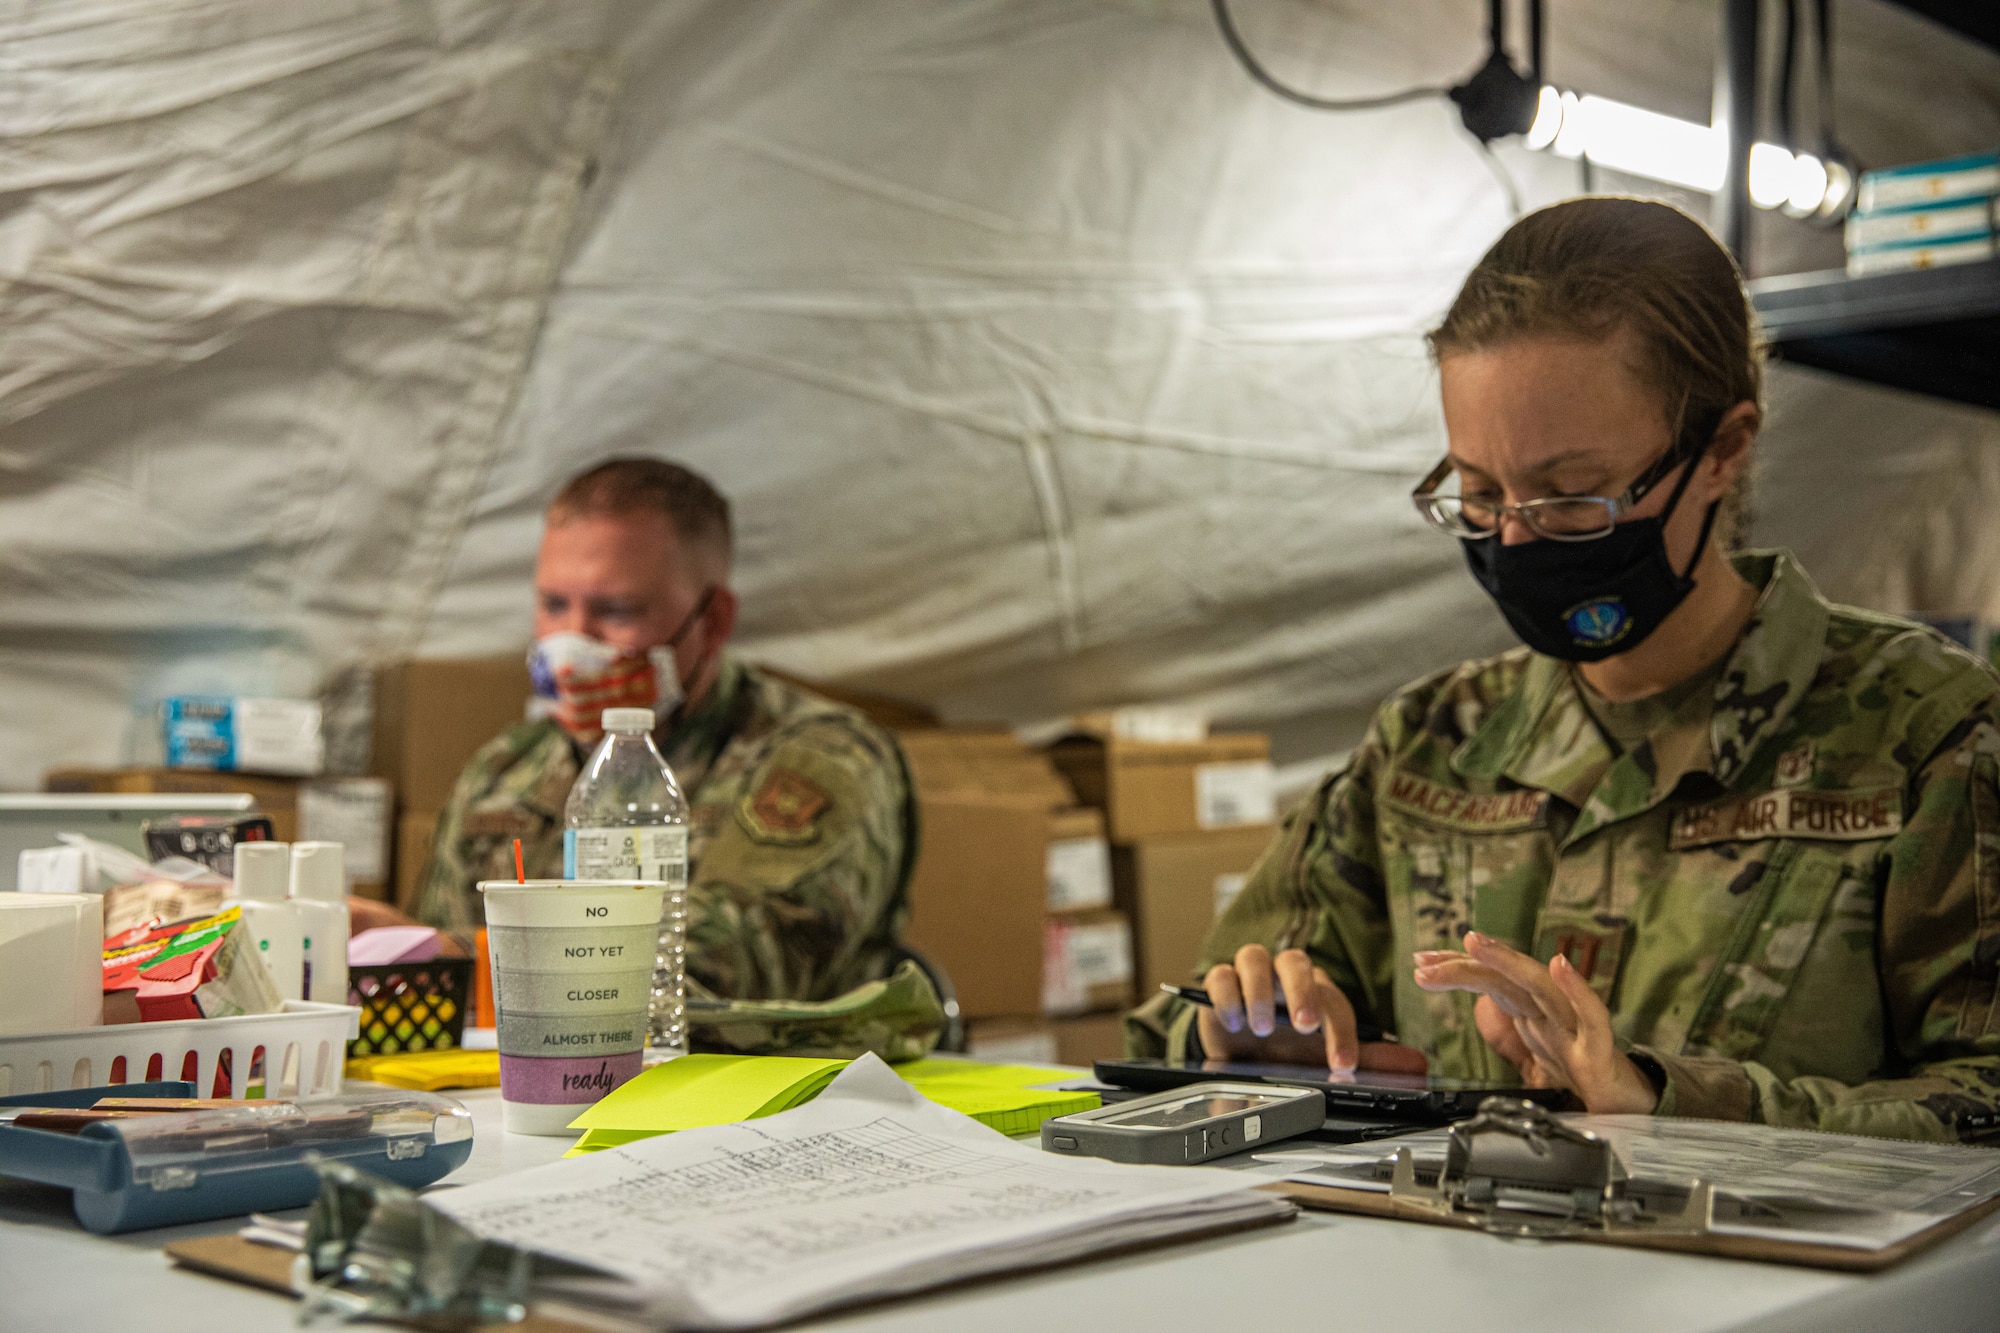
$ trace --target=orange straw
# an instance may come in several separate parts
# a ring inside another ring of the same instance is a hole
[[[512,841],[517,873],[517,881],[525,884],[525,875],[521,840],[517,838]]]

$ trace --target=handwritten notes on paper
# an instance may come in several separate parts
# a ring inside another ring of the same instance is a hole
[[[482,1236],[600,1268],[626,1280],[649,1317],[678,1326],[737,1328],[779,1321],[841,1304],[1179,1234],[1288,1218],[1289,1203],[1251,1190],[1244,1174],[1209,1169],[1130,1167],[1089,1159],[1053,1158],[925,1100],[873,1056],[853,1063],[811,1104],[768,1118],[656,1137],[431,1197],[433,1204]]]

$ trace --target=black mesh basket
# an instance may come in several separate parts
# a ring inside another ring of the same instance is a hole
[[[349,1057],[459,1048],[472,999],[474,961],[468,958],[439,958],[424,962],[349,966],[349,1004],[360,1007],[359,1036],[349,1043]]]

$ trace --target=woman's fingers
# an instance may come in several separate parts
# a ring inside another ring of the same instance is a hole
[[[1242,1001],[1250,1031],[1260,1038],[1270,1036],[1275,1026],[1274,995],[1274,976],[1270,952],[1261,944],[1249,944],[1240,948],[1234,958],[1236,979],[1241,989]]]
[[[1359,1040],[1357,1018],[1351,1002],[1322,969],[1312,968],[1301,991],[1294,991],[1288,982],[1288,994],[1303,994],[1310,997],[1310,1012],[1322,1031],[1327,1068],[1337,1070],[1351,1070],[1361,1065],[1363,1048]]]
[[[1601,1028],[1607,1036],[1610,1030],[1610,1011],[1589,984],[1574,968],[1565,956],[1559,955],[1549,965],[1550,977],[1569,1002],[1573,1016],[1577,1021],[1577,1031],[1581,1033]]]
[[[1525,1083],[1534,1087],[1541,1075],[1540,1063],[1526,1045],[1514,1020],[1501,1010],[1490,996],[1480,995],[1474,1005],[1475,1024],[1482,1037],[1490,1046],[1519,1070]]]
[[[1324,1006],[1317,992],[1317,978],[1325,976],[1314,967],[1308,955],[1301,948],[1283,950],[1273,961],[1276,982],[1288,1012],[1288,1021],[1295,1031],[1308,1034],[1318,1030]]]
[[[1575,1033],[1577,1026],[1575,1011],[1561,988],[1557,986],[1545,966],[1532,957],[1478,932],[1470,932],[1466,937],[1467,953],[1472,957],[1503,975],[1533,997],[1544,1018],[1570,1033]]]
[[[1203,985],[1210,998],[1215,1019],[1223,1031],[1233,1034],[1243,1030],[1245,1016],[1241,990],[1235,968],[1228,964],[1216,964],[1205,974]]]
[[[1420,988],[1431,991],[1467,991],[1491,997],[1508,1016],[1515,1019],[1540,1019],[1541,1008],[1533,992],[1497,970],[1460,953],[1419,954],[1413,979]]]

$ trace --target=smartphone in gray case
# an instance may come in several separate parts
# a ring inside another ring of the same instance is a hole
[[[1179,1165],[1200,1163],[1318,1129],[1325,1117],[1325,1099],[1316,1089],[1242,1083],[1212,1082],[1187,1086],[1088,1111],[1051,1118],[1040,1126],[1043,1150],[1137,1164]]]

